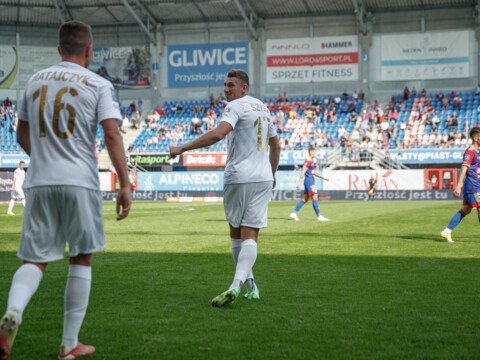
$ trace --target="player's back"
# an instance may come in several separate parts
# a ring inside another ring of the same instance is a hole
[[[270,116],[269,110],[261,101],[250,96],[245,96],[232,101],[226,106],[222,120],[228,122],[233,126],[233,130],[227,135],[228,149],[227,165],[225,170],[224,179],[224,184],[273,181],[272,169],[269,160],[268,150],[269,138],[276,136],[276,131]]]
[[[98,172],[95,154],[95,143],[98,121],[109,118],[120,118],[117,100],[111,84],[99,76],[79,65],[69,62],[62,62],[51,67],[38,72],[30,79],[27,85],[19,114],[19,120],[28,121],[30,130],[31,160],[29,168],[29,177],[26,183],[26,187],[50,185],[71,185],[95,189],[99,188]]]
[[[304,182],[314,184],[315,182],[314,176],[314,172],[315,166],[313,161],[307,159],[304,163],[304,165],[303,166],[307,168],[305,173],[305,177]]]

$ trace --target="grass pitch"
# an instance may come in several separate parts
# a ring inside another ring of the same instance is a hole
[[[468,215],[453,233],[454,245],[442,241],[440,233],[460,206],[459,202],[326,202],[319,204],[323,214],[332,220],[328,223],[317,222],[310,202],[299,212],[300,222],[287,219],[295,204],[291,202],[272,202],[269,209],[269,228],[260,232],[258,259],[253,270],[261,293],[261,301],[237,300],[234,304],[220,309],[210,307],[210,299],[228,288],[234,273],[228,230],[221,204],[180,204],[135,202],[129,218],[121,222],[114,221],[114,202],[105,203],[105,222],[108,248],[94,256],[92,289],[89,308],[80,335],[81,342],[96,346],[97,352],[89,359],[456,359],[480,359],[480,251],[479,226],[476,214]],[[57,356],[61,338],[63,314],[63,295],[67,272],[67,260],[50,264],[39,289],[27,309],[12,352],[12,359],[52,359]],[[0,216],[0,312],[4,311],[12,276],[20,264],[15,255],[20,236],[22,215],[12,217]],[[1,205],[0,213],[6,213],[6,205]],[[20,204],[13,211],[23,211]]]

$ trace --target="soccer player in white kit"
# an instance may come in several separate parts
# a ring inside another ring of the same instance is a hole
[[[105,238],[102,215],[102,200],[95,154],[95,142],[98,123],[102,126],[108,151],[120,181],[120,188],[117,198],[117,221],[127,217],[131,204],[131,194],[122,139],[118,129],[118,123],[121,119],[118,102],[112,84],[87,69],[92,56],[92,38],[90,26],[78,21],[72,21],[60,25],[58,50],[62,58],[62,62],[36,73],[27,83],[20,109],[17,136],[18,142],[31,158],[25,188],[29,200],[26,204],[21,239],[17,255],[25,262],[14,274],[8,298],[7,311],[0,321],[0,360],[9,358],[14,338],[22,321],[23,312],[38,287],[49,262],[63,259],[67,241],[69,245],[69,271],[65,290],[63,335],[59,355],[59,359],[72,359],[91,354],[95,351],[94,347],[81,344],[77,338],[87,309],[91,284],[91,267],[92,253],[105,247]]]
[[[236,270],[233,282],[228,290],[219,295],[212,300],[212,306],[221,307],[237,298],[244,283],[247,288],[246,298],[254,300],[259,299],[259,291],[255,284],[252,270],[257,254],[257,242],[259,229],[267,227],[267,212],[272,190],[275,186],[275,173],[277,169],[280,157],[280,145],[276,131],[268,109],[261,101],[248,95],[249,81],[247,73],[242,70],[230,70],[224,84],[224,92],[228,103],[225,109],[221,120],[217,128],[184,145],[170,147],[170,156],[174,157],[186,151],[209,146],[228,136],[228,154],[224,176],[224,205],[226,218],[229,224],[233,258],[236,264]]]
[[[7,211],[7,215],[15,215],[12,211],[16,200],[21,202],[25,208],[25,197],[23,189],[23,186],[25,179],[24,161],[20,161],[19,166],[14,172],[13,180],[11,189],[12,193],[12,197],[9,203],[9,206]]]

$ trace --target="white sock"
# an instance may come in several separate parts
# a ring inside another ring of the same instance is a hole
[[[65,290],[64,307],[64,322],[62,344],[71,349],[76,348],[78,341],[78,335],[87,310],[91,285],[91,266],[73,265],[69,265],[69,272]]]
[[[257,253],[257,245],[254,239],[248,239],[244,241],[243,240],[241,250],[238,256],[235,277],[234,275],[234,280],[230,288],[235,287],[241,287],[247,278],[248,275],[251,271],[256,259]]]
[[[9,203],[8,212],[11,212],[14,206],[15,202],[14,198],[13,200],[12,198]]]
[[[236,264],[237,264],[238,256],[240,252],[242,244],[242,243],[241,239],[233,239],[232,237],[231,242],[232,256],[235,263]]]
[[[451,232],[452,230],[447,227],[444,229],[444,232],[448,233],[446,234],[451,234]]]
[[[242,243],[241,239],[231,239],[232,249],[232,254],[235,264],[237,264],[238,256],[240,252],[242,244]],[[251,269],[247,276],[245,283],[248,292],[252,290],[252,289],[256,289],[256,286],[254,282],[254,278],[252,270]]]
[[[30,264],[23,264],[16,272],[14,275],[11,286],[8,299],[7,311],[16,310],[19,314],[19,321],[22,322],[22,316],[25,309],[33,295],[37,290],[42,279],[43,275],[42,271],[36,265]]]
[[[21,202],[24,207],[25,207],[25,199],[22,199]]]

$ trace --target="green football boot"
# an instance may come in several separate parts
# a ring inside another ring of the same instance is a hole
[[[230,289],[217,296],[213,299],[212,299],[211,303],[213,307],[222,307],[227,304],[229,303],[233,303],[238,296],[240,292],[240,287],[234,287]]]
[[[244,297],[245,299],[252,300],[258,300],[260,299],[259,290],[258,288],[254,289],[253,289],[245,294]]]

